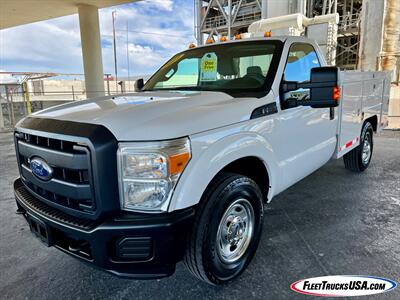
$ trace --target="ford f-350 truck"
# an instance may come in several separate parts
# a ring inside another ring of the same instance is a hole
[[[262,37],[229,41],[191,48],[176,55],[161,67],[144,85],[139,79],[136,93],[104,97],[75,102],[47,109],[23,119],[15,128],[15,145],[20,176],[13,185],[19,213],[25,217],[33,233],[48,246],[53,246],[81,260],[120,276],[135,278],[160,278],[174,273],[176,263],[182,260],[189,271],[203,281],[213,284],[229,282],[241,274],[254,256],[262,232],[263,208],[272,198],[322,166],[332,158],[344,158],[344,167],[355,172],[365,171],[370,163],[373,151],[373,134],[386,127],[390,84],[388,74],[381,72],[343,72],[334,67],[327,67],[317,43],[304,37]]]

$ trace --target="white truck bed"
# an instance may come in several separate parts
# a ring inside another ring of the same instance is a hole
[[[379,132],[388,125],[388,110],[390,87],[390,73],[386,72],[372,72],[350,71],[341,71],[340,76],[341,99],[338,109],[338,115],[339,119],[337,131],[338,141],[335,158],[339,158],[360,144],[359,138],[363,121],[374,115],[378,116],[376,123],[376,130]]]

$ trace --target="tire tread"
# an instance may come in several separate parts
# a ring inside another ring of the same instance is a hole
[[[197,246],[199,240],[204,241],[205,237],[204,232],[207,230],[205,230],[200,233],[201,235],[201,239],[197,238],[199,237],[193,238],[189,237],[188,239],[186,253],[183,262],[191,274],[192,273],[197,278],[210,284],[215,284],[209,279],[208,275],[212,277],[212,274],[208,274],[204,269],[201,256],[202,254],[200,250]],[[223,182],[237,175],[232,173],[221,173],[210,185],[200,202],[196,215],[194,223],[193,233],[195,233],[200,225],[208,218],[201,218],[203,215],[206,207],[207,201],[203,201],[203,199],[208,199],[212,193],[214,193]]]
[[[208,225],[208,217],[212,212],[207,205],[212,194],[216,193],[218,196],[221,191],[229,188],[232,185],[236,185],[239,179],[248,181],[258,187],[256,183],[249,178],[233,173],[223,172],[216,177],[210,184],[203,196],[198,207],[192,230],[192,234],[189,235],[187,240],[186,251],[183,262],[189,272],[199,279],[212,285],[216,285],[224,283],[212,274],[207,267],[207,260],[203,260],[203,253],[201,245],[202,245],[206,242],[207,234],[206,236]]]
[[[371,124],[367,121],[362,125],[362,130],[360,136],[360,145],[359,145],[343,156],[343,160],[344,162],[345,168],[353,172],[354,172],[358,173],[363,171],[369,166],[363,166],[361,162],[361,156],[363,137],[363,133],[367,131],[370,131],[371,135],[371,140],[373,136],[373,129]],[[371,142],[372,144],[372,139]]]

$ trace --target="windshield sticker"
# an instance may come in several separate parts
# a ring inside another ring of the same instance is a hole
[[[207,53],[202,57],[201,62],[200,71],[200,80],[204,82],[211,81],[216,81],[217,79],[217,65],[218,59],[216,54],[214,53]]]

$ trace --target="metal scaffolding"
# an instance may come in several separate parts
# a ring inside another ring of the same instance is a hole
[[[207,1],[196,0],[196,13],[197,17],[196,28],[196,35],[198,44],[203,44],[204,40],[204,35],[207,35],[206,40],[211,39],[215,40],[217,38],[223,36],[230,38],[236,34],[247,31],[248,26],[255,21],[261,19],[262,9],[261,11],[262,4],[261,0],[205,0]]]
[[[196,14],[196,35],[198,44],[202,44],[209,39],[215,40],[222,36],[231,38],[238,33],[246,32],[249,25],[255,21],[267,17],[267,8],[273,8],[274,3],[268,0],[195,0]],[[287,14],[299,12],[304,12],[306,16],[311,18],[315,16],[336,13],[340,15],[336,45],[336,64],[343,69],[356,69],[358,64],[360,39],[360,18],[361,14],[362,0],[287,0]]]
[[[307,13],[309,17],[313,17],[317,15],[321,15],[338,12],[339,19],[337,39],[336,60],[336,65],[343,69],[349,70],[353,69],[357,69],[359,58],[360,34],[360,26],[361,16],[362,0],[308,0]]]

